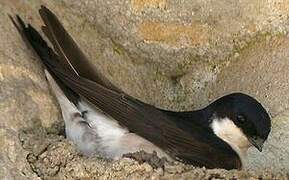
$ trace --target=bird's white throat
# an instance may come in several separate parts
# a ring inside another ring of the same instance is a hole
[[[214,133],[220,138],[231,146],[233,150],[235,150],[238,154],[240,157],[242,162],[246,157],[247,151],[251,144],[248,140],[247,138],[240,128],[235,125],[233,121],[228,118],[214,118],[212,121],[211,125],[210,125]]]

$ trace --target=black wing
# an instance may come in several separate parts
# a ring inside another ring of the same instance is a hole
[[[27,39],[40,57],[45,66],[61,86],[67,91],[85,98],[92,104],[96,106],[116,120],[122,125],[158,146],[174,158],[178,159],[196,166],[204,166],[208,168],[219,168],[232,169],[241,167],[241,163],[239,158],[235,152],[226,144],[214,135],[197,126],[191,126],[193,133],[189,133],[176,126],[175,119],[152,106],[144,103],[122,92],[109,83],[98,73],[94,69],[84,70],[91,66],[77,46],[53,14],[47,8],[42,7],[40,11],[41,15],[44,20],[46,25],[43,29],[53,43],[56,50],[57,54],[52,51],[34,28],[30,25],[26,26],[21,19],[17,16],[18,24],[11,18],[14,24],[22,35]],[[71,56],[74,52],[78,55]],[[67,43],[72,43],[72,45],[66,44]],[[84,65],[82,61],[84,57]]]
[[[43,5],[39,11],[39,12],[44,22],[45,26],[42,26],[42,29],[45,34],[53,45],[55,50],[62,60],[62,63],[64,63],[64,66],[70,66],[71,70],[72,70],[77,74],[100,84],[105,87],[121,93],[121,90],[115,86],[104,76],[88,61],[84,53],[80,49],[73,39],[67,32],[59,21],[57,17],[48,9]]]

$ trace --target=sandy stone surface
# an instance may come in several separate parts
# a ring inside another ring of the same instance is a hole
[[[224,1],[194,0],[184,1],[162,0],[124,0],[114,1],[86,0],[82,1],[68,0],[53,1],[45,0],[24,1],[20,0],[1,0],[0,5],[0,110],[2,114],[0,118],[0,179],[73,179],[78,178],[111,179],[219,179],[259,179],[288,179],[289,167],[289,81],[289,51],[288,30],[289,2],[285,0],[253,1]],[[42,3],[55,12],[64,25],[98,69],[102,72],[114,83],[128,93],[146,102],[165,109],[190,110],[202,107],[221,95],[236,91],[240,91],[253,95],[267,108],[274,119],[272,132],[262,153],[250,149],[246,167],[247,171],[208,170],[180,164],[166,164],[164,169],[154,169],[146,163],[141,165],[130,159],[122,159],[114,162],[97,157],[90,158],[81,156],[70,142],[63,137],[64,126],[56,100],[52,95],[44,77],[41,64],[30,48],[25,45],[6,14],[18,14],[39,29],[42,23],[37,11]]]

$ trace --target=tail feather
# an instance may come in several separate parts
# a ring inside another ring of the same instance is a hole
[[[17,15],[15,19],[9,15],[11,20],[17,29],[28,46],[32,46],[32,47],[40,58],[48,71],[55,80],[62,90],[68,97],[73,103],[77,103],[79,98],[79,97],[74,91],[69,88],[57,77],[55,72],[58,70],[74,76],[77,75],[86,78],[95,82],[107,88],[117,92],[122,92],[120,89],[113,85],[110,81],[94,68],[87,59],[86,57],[72,38],[64,28],[56,16],[48,9],[44,6],[41,6],[39,12],[44,23],[45,24],[42,29],[44,33],[52,44],[55,50],[51,49],[35,28],[30,25],[31,24],[26,25],[22,19]]]
[[[60,63],[58,55],[54,53],[54,52],[48,45],[35,28],[30,25],[31,24],[26,25],[22,19],[17,15],[16,18],[16,22],[13,17],[9,15],[10,18],[12,22],[19,32],[26,43],[33,48],[37,55],[38,55],[48,71],[61,89],[65,94],[69,100],[75,104],[79,101],[79,96],[72,90],[68,87],[58,78],[57,77],[53,71],[54,68],[58,68],[62,69],[68,73],[74,73],[74,71],[68,66],[64,66]]]

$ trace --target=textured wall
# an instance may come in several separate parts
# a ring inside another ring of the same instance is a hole
[[[7,13],[17,13],[24,17],[39,29],[41,22],[37,11],[40,4],[46,5],[55,12],[94,64],[114,83],[130,94],[144,101],[162,108],[178,110],[190,110],[202,107],[221,95],[235,91],[241,91],[252,95],[262,102],[274,118],[272,132],[262,154],[251,149],[248,156],[247,169],[261,171],[268,168],[277,173],[283,169],[289,173],[289,114],[286,110],[289,105],[289,50],[289,41],[287,36],[289,11],[289,1],[274,0],[266,1],[257,0],[231,1],[220,0],[216,1],[191,0],[184,1],[162,0],[121,0],[117,1],[89,0],[82,1],[66,0],[57,1],[41,0],[30,1],[14,0],[1,0],[0,5],[0,111],[5,113],[0,118],[0,165],[0,177],[59,177],[72,171],[79,172],[86,176],[85,169],[94,166],[94,162],[78,156],[71,146],[58,135],[63,127],[57,104],[54,98],[50,93],[42,72],[41,66],[36,57],[25,45],[10,22]],[[138,170],[127,169],[130,165],[124,160],[123,172],[143,172],[142,166],[134,167]],[[190,171],[189,175],[202,172],[204,176],[215,173],[199,169],[195,171],[191,169],[180,172]],[[59,152],[66,153],[62,165],[56,158]],[[97,166],[121,167],[100,161]],[[241,175],[233,171],[228,174],[240,177]],[[109,176],[104,173],[103,177],[113,177],[115,170]],[[172,174],[180,167],[176,166]]]

